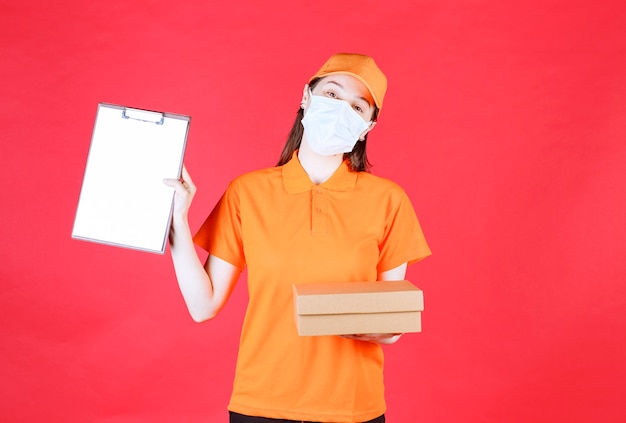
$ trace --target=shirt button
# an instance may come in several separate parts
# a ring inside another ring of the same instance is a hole
[[[316,191],[318,194],[322,194],[324,192],[320,189],[316,189],[318,190]]]

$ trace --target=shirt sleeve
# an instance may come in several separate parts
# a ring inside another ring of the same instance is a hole
[[[231,183],[208,217],[193,238],[196,244],[207,251],[212,255],[222,259],[234,265],[241,271],[245,268],[246,264],[243,248],[240,207],[240,199],[235,184]]]
[[[380,251],[379,261],[377,267],[378,272],[386,271],[394,268],[406,262],[409,265],[419,261],[431,255],[431,251],[428,245],[413,207],[408,197],[402,189],[398,196],[394,196],[388,206],[388,214],[384,233],[379,247]]]

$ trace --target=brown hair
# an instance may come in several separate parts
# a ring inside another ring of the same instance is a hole
[[[304,131],[303,126],[301,122],[304,115],[303,109],[299,108],[293,125],[289,133],[278,162],[276,166],[281,166],[285,164],[291,159],[294,152],[299,149]],[[363,141],[357,141],[353,150],[349,153],[344,153],[344,160],[349,159],[349,166],[352,171],[363,171],[368,172],[371,167],[371,165],[367,158],[366,151],[366,146],[368,134],[366,134]],[[309,85],[311,89],[318,83],[321,78],[319,78],[311,81]],[[376,120],[379,108],[375,108],[373,115],[372,120]]]

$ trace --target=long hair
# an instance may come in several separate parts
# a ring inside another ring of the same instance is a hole
[[[287,163],[292,158],[293,154],[300,146],[304,132],[304,128],[301,122],[304,115],[304,110],[299,108],[293,125],[289,133],[278,162],[276,166],[281,166]],[[366,147],[368,132],[365,136],[363,141],[358,141],[352,151],[348,153],[344,153],[344,160],[349,159],[348,163],[351,171],[363,171],[368,172],[371,167],[371,165],[367,158]],[[320,80],[319,78],[310,82],[311,90]],[[376,107],[372,119],[375,120],[379,111]]]

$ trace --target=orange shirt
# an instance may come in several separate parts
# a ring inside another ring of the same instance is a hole
[[[412,263],[429,255],[430,251],[408,197],[397,184],[365,172],[351,172],[345,161],[331,178],[321,185],[312,184],[295,154],[287,165],[247,173],[235,179],[194,238],[196,243],[214,255],[242,269],[247,265],[249,302],[242,330],[233,391],[228,409],[241,414],[295,420],[343,422],[366,421],[385,413],[382,348],[373,343],[345,339],[337,336],[298,337],[294,317],[292,287],[293,283],[376,280],[378,273],[398,266],[405,262]]]

